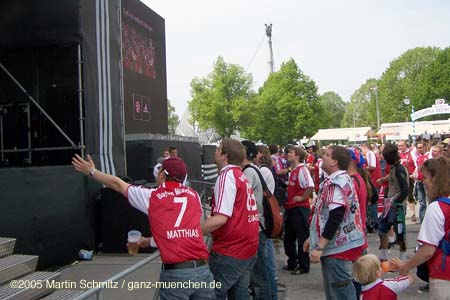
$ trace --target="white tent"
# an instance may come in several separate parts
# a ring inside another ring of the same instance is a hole
[[[382,124],[380,129],[376,134],[380,136],[385,136],[387,140],[392,140],[407,139],[411,135],[419,136],[425,134],[450,134],[450,124],[449,120],[439,120],[435,121],[420,121],[414,122],[392,123],[386,123]]]
[[[368,137],[368,133],[371,131],[371,127],[358,127],[356,128],[343,128],[323,129],[319,129],[315,135],[311,137],[311,140],[322,141],[320,140],[333,141],[367,141]]]

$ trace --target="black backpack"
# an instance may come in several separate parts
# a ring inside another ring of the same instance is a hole
[[[280,176],[276,175],[275,170],[272,168],[268,168],[272,170],[271,171],[274,177],[275,183],[274,195],[277,200],[278,200],[278,203],[282,208],[287,200],[287,185],[283,179]]]

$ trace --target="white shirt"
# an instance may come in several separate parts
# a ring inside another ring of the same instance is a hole
[[[127,193],[127,197],[130,204],[133,207],[147,215],[148,215],[148,212],[150,197],[153,191],[157,190],[155,189],[151,189],[145,188],[141,186],[136,186],[130,185],[128,188]]]
[[[428,245],[432,245],[437,247],[445,234],[445,218],[443,213],[437,200],[436,200],[428,205],[417,239],[417,241],[428,244]]]
[[[269,190],[273,195],[275,187],[275,182],[272,171],[267,167],[263,166],[259,169],[261,173],[261,174],[264,179]]]
[[[367,165],[370,167],[372,167],[376,168],[376,156],[373,151],[368,151],[366,154]]]

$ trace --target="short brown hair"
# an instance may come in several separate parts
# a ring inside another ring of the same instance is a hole
[[[381,266],[380,262],[377,256],[373,254],[367,254],[362,256],[353,263],[353,276],[356,281],[364,285],[371,283],[377,280],[378,276],[377,275],[377,271],[379,271]]]
[[[421,168],[422,173],[428,173],[433,179],[433,184],[431,189],[427,191],[429,199],[432,200],[442,196],[448,196],[450,193],[450,162],[448,158],[440,157],[436,159],[429,159],[425,161]]]
[[[268,148],[271,154],[273,154],[278,153],[279,149],[277,145],[275,144],[270,144]]]
[[[331,158],[337,161],[338,162],[338,166],[340,170],[348,170],[348,168],[352,160],[350,152],[345,148],[341,146],[334,145],[330,147],[332,150]]]
[[[228,163],[230,164],[237,165],[241,165],[246,156],[246,152],[245,148],[239,141],[232,139],[228,138],[224,138],[221,143],[221,154],[226,154],[228,157]]]
[[[293,146],[289,148],[289,151],[294,151],[295,155],[299,157],[299,162],[304,162],[304,160],[307,154],[304,150],[299,147]]]
[[[272,167],[273,165],[271,154],[268,148],[264,146],[260,145],[258,147],[257,145],[258,152],[262,154],[262,156],[260,160],[259,159],[260,164],[265,165],[269,167]]]

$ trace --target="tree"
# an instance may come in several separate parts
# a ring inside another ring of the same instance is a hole
[[[253,81],[251,74],[246,74],[243,68],[237,65],[227,63],[220,56],[214,64],[213,71],[205,78],[194,78],[191,82],[191,94],[192,98],[189,102],[190,115],[194,118],[193,122],[197,124],[202,130],[213,129],[222,137],[229,137],[240,129],[241,125],[247,117],[245,113],[247,105],[254,93],[251,89]]]
[[[316,113],[320,110],[320,106],[318,102],[317,87],[314,81],[300,71],[295,61],[291,58],[289,61],[282,64],[279,71],[271,74],[259,91],[258,96],[250,101],[251,109],[253,113],[251,118],[252,122],[243,127],[241,135],[254,140],[261,140],[267,143],[287,144],[305,135],[310,136],[314,133],[318,127],[317,119],[319,119]]]
[[[339,128],[341,124],[346,108],[347,103],[344,102],[340,96],[336,93],[332,91],[328,91],[319,97],[319,105],[320,103],[322,113],[320,115],[321,128]]]
[[[174,135],[176,133],[176,129],[180,123],[179,116],[175,113],[176,111],[175,107],[171,105],[170,101],[168,101],[168,128],[169,134],[170,134]]]
[[[415,110],[421,109],[429,106],[434,103],[434,99],[429,99],[426,91],[435,86],[435,82],[424,82],[424,75],[437,58],[442,50],[434,47],[418,47],[407,51],[398,58],[392,61],[389,67],[383,74],[378,82],[378,93],[380,104],[380,117],[383,122],[400,122],[409,120],[409,115],[411,111],[411,106],[414,105]],[[411,100],[411,105],[406,106],[402,103],[405,96]]]
[[[341,122],[341,127],[345,128],[348,127],[362,127],[369,126],[373,128],[377,128],[376,109],[376,103],[378,96],[377,83],[376,79],[368,79],[360,88],[353,93],[351,97],[350,102],[347,106]]]
[[[421,82],[421,98],[426,100],[427,104],[422,107],[416,107],[419,108],[425,108],[435,103],[432,100],[444,98],[448,101],[446,102],[450,101],[450,46],[441,51],[437,57],[426,69],[423,73],[423,76]],[[435,117],[443,118],[439,115]],[[449,116],[447,114],[446,118]]]

